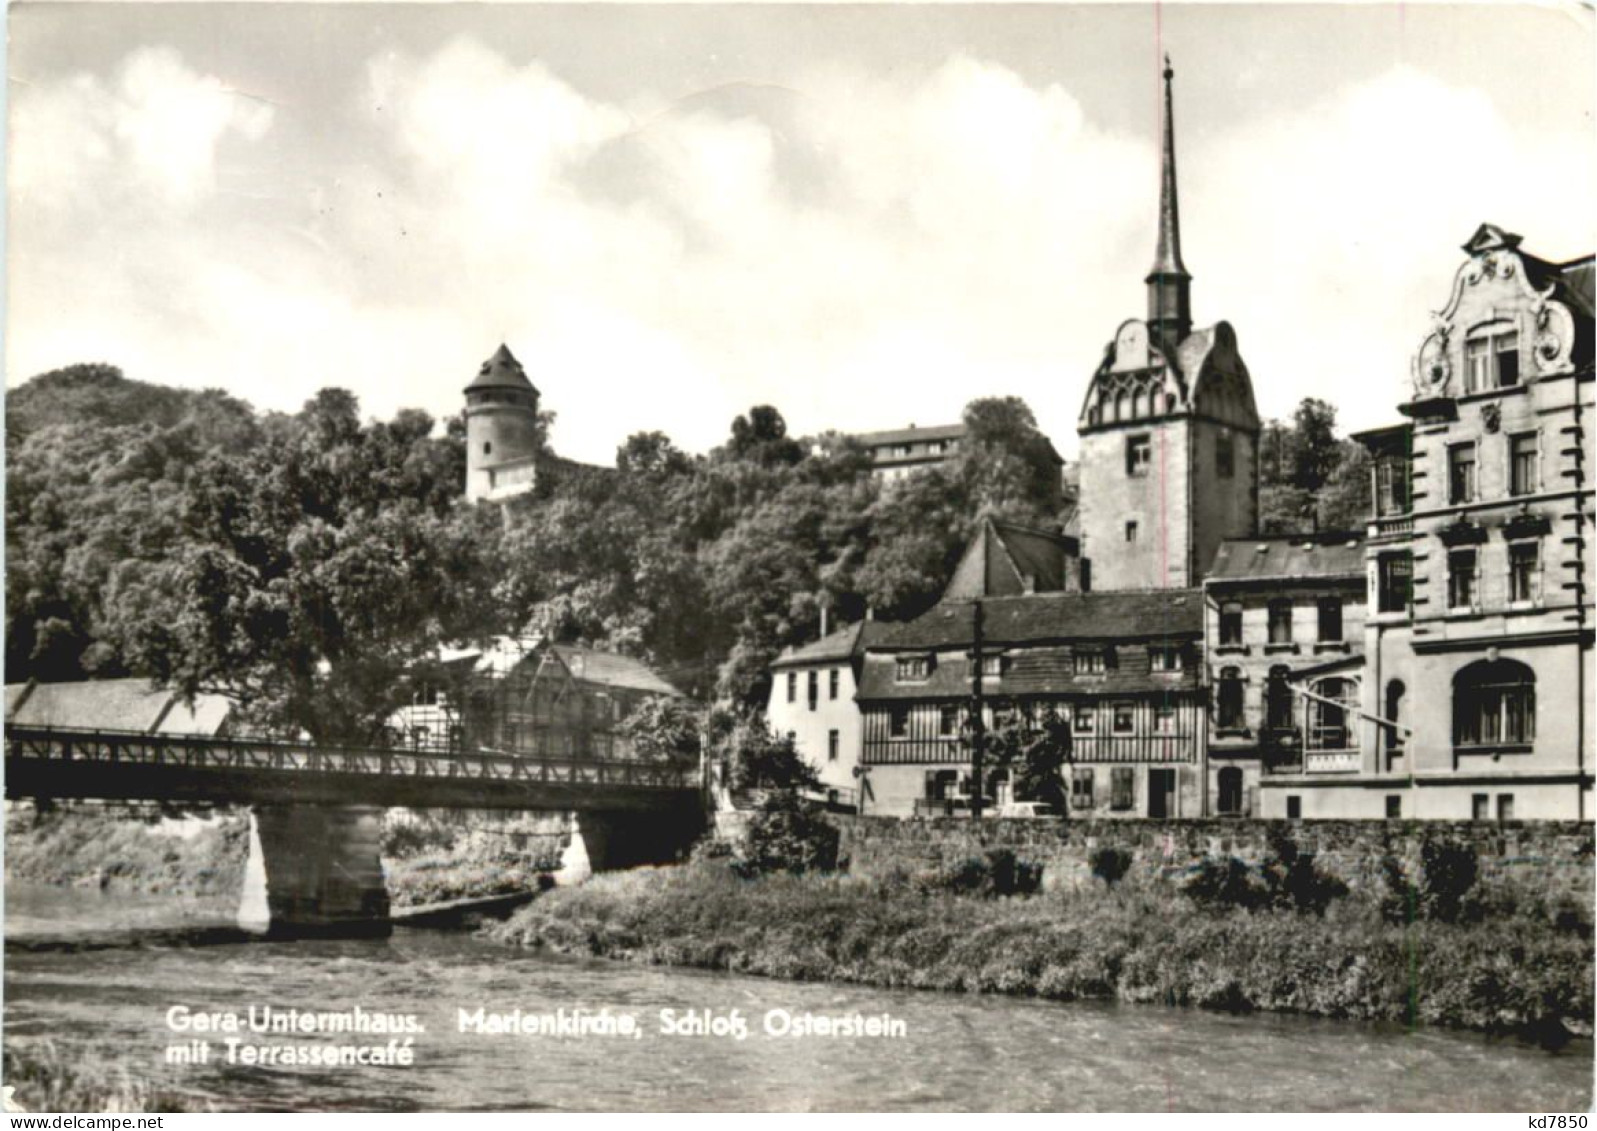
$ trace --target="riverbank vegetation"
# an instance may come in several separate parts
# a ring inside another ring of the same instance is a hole
[[[539,890],[549,885],[548,875],[559,868],[563,839],[560,832],[542,827],[535,818],[525,822],[512,819],[471,827],[433,813],[409,813],[401,820],[391,813],[385,824],[382,846],[382,859],[391,906],[396,910],[464,899],[479,899]],[[554,822],[566,820],[562,814]]]
[[[1394,901],[1392,889],[1347,892],[1298,857],[1256,869],[1223,861],[1184,880],[1138,879],[1028,895],[1036,875],[1002,850],[953,867],[880,879],[748,867],[746,856],[702,857],[690,865],[596,877],[580,887],[551,891],[488,933],[510,944],[645,963],[690,966],[796,980],[826,980],[885,987],[1165,1004],[1235,1011],[1279,1011],[1334,1018],[1442,1026],[1527,1036],[1551,1044],[1592,1032],[1593,969],[1590,915],[1565,901],[1482,882],[1472,883],[1474,914],[1450,918],[1426,914],[1426,895]]]
[[[5,869],[7,880],[205,899],[237,899],[248,854],[249,836],[248,817],[242,810],[219,809],[201,814],[167,811],[155,805],[109,805],[64,803],[51,806],[11,803],[6,812]]]
[[[50,1039],[20,1041],[8,1038],[3,1057],[4,1082],[12,1091],[12,1101],[30,1112],[93,1112],[116,1113],[168,1112],[203,1112],[215,1110],[213,1105],[202,1097],[131,1074],[124,1063],[109,1063],[84,1057],[79,1049],[67,1054]]]

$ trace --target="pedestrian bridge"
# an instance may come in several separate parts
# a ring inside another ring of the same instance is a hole
[[[248,805],[252,818],[251,858],[240,916],[260,922],[274,935],[385,934],[391,927],[380,853],[384,810],[391,807],[561,811],[570,813],[573,867],[592,871],[671,861],[703,828],[696,765],[549,758],[483,750],[469,752],[346,747],[204,735],[5,725],[5,788],[6,798],[133,800]]]

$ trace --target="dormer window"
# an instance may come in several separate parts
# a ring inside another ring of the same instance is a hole
[[[1104,648],[1077,648],[1072,657],[1074,673],[1078,675],[1104,674],[1109,664],[1109,652]]]
[[[1150,662],[1150,667],[1153,672],[1169,673],[1182,671],[1183,665],[1182,653],[1179,647],[1169,646],[1149,648]]]
[[[909,682],[924,681],[928,679],[933,667],[933,658],[928,655],[897,656],[896,665],[896,681],[901,682]]]
[[[1507,323],[1497,323],[1476,330],[1465,343],[1464,390],[1466,394],[1513,387],[1519,385],[1519,346],[1517,329]]]
[[[999,677],[1003,675],[1007,666],[1003,655],[989,655],[982,656],[981,665],[981,674],[985,677]]]

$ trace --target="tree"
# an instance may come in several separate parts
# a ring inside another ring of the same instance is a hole
[[[703,711],[689,699],[660,696],[651,696],[640,703],[623,721],[619,729],[622,735],[630,741],[637,756],[646,761],[697,764],[701,755],[704,722]]]
[[[1301,401],[1288,425],[1276,420],[1266,423],[1260,439],[1260,530],[1266,534],[1306,533],[1321,530],[1358,530],[1369,518],[1368,455],[1362,445],[1335,436],[1336,412],[1334,406],[1312,397]]]
[[[386,721],[408,694],[407,675],[434,659],[443,643],[481,641],[499,629],[492,567],[498,520],[489,510],[466,506],[436,478],[450,458],[430,437],[431,420],[410,412],[387,424],[361,425],[355,398],[343,390],[323,390],[284,426],[250,452],[209,456],[200,467],[184,517],[186,537],[167,562],[128,593],[121,633],[125,649],[139,667],[186,694],[219,693],[237,702],[245,718],[275,733],[305,734],[320,744],[381,742]]]
[[[752,712],[735,718],[718,743],[717,753],[728,765],[730,786],[735,789],[768,789],[788,791],[818,788],[821,783],[813,768],[798,754],[792,734],[776,736],[762,714]]]
[[[1068,722],[1059,715],[1051,703],[1038,712],[1016,709],[997,712],[994,725],[988,733],[987,749],[995,772],[1009,772],[1013,796],[1018,800],[1035,800],[1053,805],[1062,813],[1067,812],[1068,790],[1063,772],[1072,760],[1072,734]]]

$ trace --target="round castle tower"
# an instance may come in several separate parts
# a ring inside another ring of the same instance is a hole
[[[464,388],[467,453],[466,501],[501,499],[530,490],[535,485],[540,445],[538,422],[539,393],[507,346],[502,343],[494,355],[483,363],[475,379]]]

